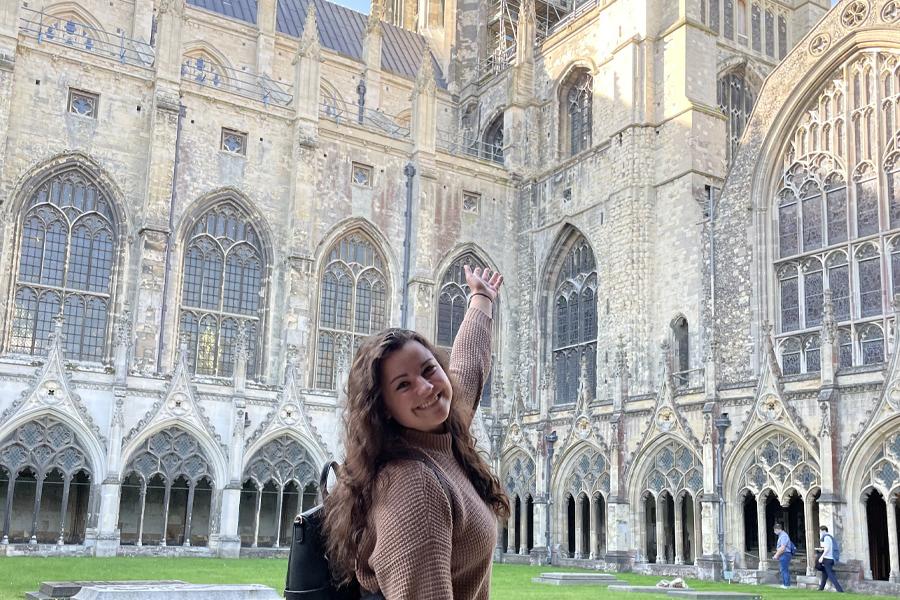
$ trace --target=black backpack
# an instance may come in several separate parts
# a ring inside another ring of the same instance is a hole
[[[327,478],[330,470],[334,469],[336,475],[339,467],[335,461],[326,463],[321,473],[319,489],[322,503],[302,513],[296,517],[293,524],[292,539],[289,552],[285,591],[285,600],[357,600],[361,598],[360,588],[355,579],[351,585],[339,588],[333,581],[326,552],[323,525],[325,515],[324,502],[327,497]]]
[[[349,586],[338,587],[333,581],[326,553],[325,535],[323,529],[323,523],[325,515],[324,502],[328,495],[327,482],[329,471],[333,469],[338,474],[339,466],[335,461],[327,462],[321,473],[319,489],[322,503],[302,513],[295,518],[289,555],[285,589],[285,600],[384,600],[384,596],[379,592],[367,592],[361,588],[355,578]],[[409,449],[400,453],[395,453],[393,458],[419,460],[431,468],[449,497],[451,493],[449,483],[441,470],[426,453]]]

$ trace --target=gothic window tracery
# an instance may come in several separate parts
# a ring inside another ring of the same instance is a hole
[[[351,352],[355,350],[363,338],[386,327],[388,322],[387,301],[388,294],[385,262],[373,243],[360,232],[352,232],[335,242],[328,251],[321,280],[318,319],[318,336],[316,362],[316,386],[325,389],[335,389],[336,383],[337,359],[340,352]]]
[[[281,488],[291,481],[295,481],[304,488],[310,483],[315,484],[318,480],[318,474],[315,461],[301,444],[287,435],[282,435],[266,444],[258,451],[254,455],[247,465],[244,471],[245,478],[251,478],[260,486],[272,481]]]
[[[563,153],[569,156],[573,156],[590,147],[592,136],[592,98],[593,78],[587,69],[576,69],[567,78],[561,87],[561,119],[560,136]]]
[[[586,384],[589,395],[593,398],[596,388],[597,295],[597,272],[594,255],[586,239],[579,235],[566,254],[556,280],[552,313],[554,335],[552,356],[555,376],[555,405],[576,402],[582,359],[585,363],[587,379]]]
[[[674,497],[681,491],[687,489],[696,498],[703,485],[702,465],[694,452],[679,441],[672,439],[655,451],[653,458],[652,467],[644,478],[643,485],[643,490],[651,490],[656,497],[665,490]]]
[[[726,115],[726,129],[727,141],[726,146],[728,163],[730,164],[739,145],[740,140],[753,108],[756,94],[745,73],[740,70],[732,70],[720,77],[718,84],[718,103],[720,110]]]
[[[900,176],[897,158],[900,55],[897,51],[868,51],[855,55],[830,76],[795,124],[783,159],[784,170],[774,197],[778,258],[775,262],[779,314],[778,333],[782,340],[792,336],[800,343],[822,326],[824,290],[831,290],[835,319],[840,326],[839,363],[842,367],[875,364],[885,356],[884,335],[891,317],[888,301],[900,287],[900,257],[895,244],[900,227],[900,199],[896,198],[895,178]],[[782,356],[785,373],[793,369],[793,358]],[[811,371],[803,359],[799,371]],[[886,142],[878,144],[879,131]],[[795,344],[780,344],[782,349]]]
[[[509,464],[502,482],[505,490],[510,497],[518,496],[524,498],[529,495],[533,496],[536,492],[535,473],[535,468],[534,461],[524,455],[518,454]]]
[[[598,492],[607,497],[610,490],[610,479],[607,461],[599,450],[585,449],[580,454],[573,465],[572,470],[568,478],[566,492],[577,498],[580,494],[584,493],[590,498]]]
[[[86,451],[71,428],[54,417],[44,416],[21,426],[0,443],[0,473],[7,474],[7,489],[2,506],[4,516],[1,533],[4,539],[16,542],[34,541],[44,543],[81,543],[84,533],[84,514],[90,489],[91,467]],[[17,523],[27,522],[32,524],[21,539],[11,528],[14,515]],[[20,512],[24,509],[31,512],[30,519]]]
[[[53,318],[63,315],[64,346],[68,357],[78,360],[102,362],[108,355],[108,320],[113,288],[113,263],[117,255],[116,222],[111,203],[107,193],[76,170],[71,169],[53,175],[40,184],[25,204],[19,247],[19,261],[15,284],[15,294],[9,350],[29,354],[39,354],[46,351]]]
[[[225,201],[217,204],[204,213],[193,226],[186,242],[183,264],[180,316],[180,334],[187,344],[187,363],[195,374],[224,377],[232,376],[238,341],[245,340],[247,355],[247,377],[259,377],[260,339],[264,310],[266,264],[260,237],[249,216],[233,202]]]
[[[184,476],[193,483],[205,479],[212,480],[211,471],[206,453],[193,435],[177,427],[169,427],[153,435],[146,440],[128,463],[124,473],[136,472],[147,482],[156,474],[161,475],[169,485],[178,478]]]
[[[761,492],[767,489],[774,491],[777,497],[782,497],[788,489],[793,488],[800,492],[801,497],[805,497],[807,493],[819,484],[820,478],[816,463],[806,450],[793,438],[782,433],[772,433],[756,446],[748,468],[743,475],[744,485],[758,497]]]
[[[900,493],[900,432],[885,438],[881,444],[879,449],[868,465],[863,482],[864,487],[870,485],[876,488],[886,498],[891,498],[896,494]]]

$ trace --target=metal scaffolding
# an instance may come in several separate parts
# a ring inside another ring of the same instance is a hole
[[[488,31],[488,44],[486,56],[482,60],[479,66],[479,76],[491,75],[503,71],[514,62],[516,51],[520,9],[525,5],[525,0],[491,0],[487,21]],[[533,0],[536,20],[535,43],[539,44],[566,23],[598,4],[598,0]]]

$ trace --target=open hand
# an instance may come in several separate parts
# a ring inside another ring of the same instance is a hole
[[[499,294],[499,289],[503,281],[503,276],[498,272],[494,272],[489,268],[483,268],[477,267],[473,269],[468,265],[464,265],[464,272],[467,284],[470,289],[470,293],[480,293],[484,294],[492,301],[496,301]]]

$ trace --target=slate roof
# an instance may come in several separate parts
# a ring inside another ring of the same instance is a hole
[[[336,53],[358,60],[362,60],[362,50],[368,16],[325,0],[277,0],[276,31],[297,38],[301,36],[309,4],[313,2],[315,6],[319,38],[322,46]],[[428,41],[421,35],[383,22],[382,69],[406,78],[415,79]],[[257,0],[187,0],[188,4],[231,18],[255,25],[257,13]],[[447,85],[440,66],[432,55],[433,66],[438,87],[446,89]]]

